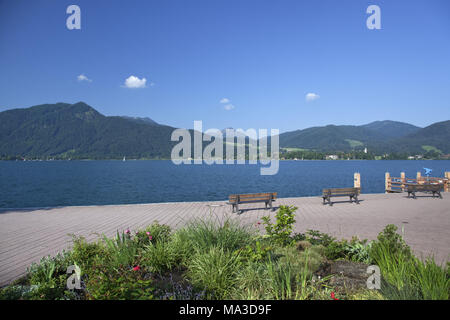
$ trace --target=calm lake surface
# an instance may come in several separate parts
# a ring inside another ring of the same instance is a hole
[[[392,176],[398,177],[403,170],[407,177],[415,177],[418,170],[424,175],[424,167],[433,169],[432,176],[444,177],[444,171],[450,171],[450,160],[436,161],[375,161],[352,160],[348,161],[281,161],[278,174],[271,176],[260,176],[260,165],[176,165],[169,161],[20,161],[0,161],[0,208],[20,208],[31,207],[143,203],[160,202],[225,200],[231,193],[278,192],[279,197],[319,196],[324,187],[353,187],[353,172],[360,172],[362,193],[384,193],[384,180],[385,172],[390,172]]]

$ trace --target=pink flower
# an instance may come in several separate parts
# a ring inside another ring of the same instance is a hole
[[[152,240],[152,236],[150,234],[149,239]]]
[[[150,232],[146,232],[147,235],[150,236]]]
[[[140,266],[138,265],[134,267],[133,270],[136,271],[140,270]]]
[[[125,232],[125,234],[130,234],[130,230],[128,229],[126,229]]]

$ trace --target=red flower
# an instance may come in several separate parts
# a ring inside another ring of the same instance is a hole
[[[335,293],[333,292],[331,292],[331,298],[335,300],[340,300],[335,297]]]
[[[136,266],[132,269],[135,271],[136,271],[140,270],[140,266]]]

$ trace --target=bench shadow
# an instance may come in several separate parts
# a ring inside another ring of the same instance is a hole
[[[241,209],[240,207],[238,214],[240,215],[244,213],[244,212],[251,211],[262,210],[266,211],[270,213],[271,212],[276,212],[279,208],[279,206],[273,206],[273,210],[272,210],[269,208],[266,209],[265,207],[255,208]]]
[[[431,194],[429,195],[416,195],[416,199],[419,198],[427,198],[434,199],[432,198],[437,199],[443,199],[443,197],[441,198],[438,196],[434,196],[434,198]],[[412,196],[408,197],[407,195],[402,198],[411,199],[415,199]]]
[[[341,204],[345,203],[352,204],[356,204],[356,205],[358,204],[354,201],[350,202],[349,200],[339,200],[337,201],[332,201],[332,205],[337,204]],[[359,203],[361,203],[365,201],[366,200],[359,200]],[[324,206],[326,205],[330,206],[329,203],[326,202],[324,205]]]

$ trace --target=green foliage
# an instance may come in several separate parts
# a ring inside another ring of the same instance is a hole
[[[316,295],[320,288],[315,285],[312,281],[312,275],[318,268],[324,259],[322,255],[323,248],[319,246],[315,247],[311,247],[302,252],[291,246],[283,247],[279,246],[274,248],[273,252],[269,254],[268,258],[260,261],[251,261],[239,269],[237,276],[237,285],[231,293],[230,299],[305,299]]]
[[[372,245],[372,242],[367,243],[367,240],[361,241],[354,236],[351,241],[344,246],[344,251],[347,259],[356,262],[361,262],[367,264],[371,264],[372,260],[370,253]]]
[[[262,218],[265,228],[267,234],[274,242],[282,245],[291,244],[293,243],[293,239],[291,238],[291,234],[293,230],[293,226],[295,222],[295,212],[298,208],[294,206],[287,206],[281,205],[279,209],[276,214],[275,219],[276,219],[275,223],[271,223],[270,217],[268,216]]]
[[[107,251],[103,243],[99,242],[87,242],[85,238],[81,237],[76,237],[74,236],[72,240],[73,242],[73,247],[71,253],[71,260],[79,266],[81,270],[81,274],[88,273],[95,260],[102,259],[106,259],[107,255]]]
[[[179,239],[188,243],[191,248],[191,252],[195,249],[201,251],[208,251],[209,248],[214,247],[220,247],[230,251],[234,251],[251,243],[253,235],[252,231],[248,228],[239,224],[239,222],[230,220],[226,220],[221,223],[217,223],[209,220],[195,220],[185,227],[177,231],[176,233]]]
[[[68,266],[72,265],[70,253],[62,251],[64,252],[58,254],[54,257],[47,256],[41,259],[39,263],[34,263],[29,267],[27,271],[29,275],[30,283],[32,285],[40,285],[51,281],[59,275],[64,274],[65,276]]]
[[[175,243],[171,241],[159,241],[154,244],[150,244],[146,246],[142,254],[143,256],[141,263],[142,267],[147,267],[149,271],[160,274],[170,270],[176,266],[180,261],[180,257],[177,253],[177,248]]]
[[[154,222],[143,230],[139,230],[136,234],[134,240],[141,244],[145,244],[156,243],[162,241],[168,241],[171,235],[171,230],[170,226],[164,225],[159,224],[158,221],[154,221]]]
[[[65,299],[73,298],[75,293],[67,291],[67,280],[68,276],[66,273],[69,266],[73,264],[73,261],[70,253],[64,251],[54,257],[47,256],[41,259],[40,263],[34,263],[29,267],[27,271],[30,285],[29,290],[26,290],[26,295],[21,298],[44,300]]]
[[[396,234],[397,228],[394,224],[390,224],[385,227],[385,229],[378,235],[377,240],[373,244],[371,250],[371,255],[376,261],[378,257],[377,254],[380,253],[384,253],[385,251],[378,248],[380,246],[387,250],[394,255],[398,254],[405,258],[405,259],[412,256],[412,252],[403,239],[400,234]]]
[[[272,246],[262,244],[261,241],[255,241],[252,245],[248,245],[244,248],[241,251],[243,257],[247,257],[250,261],[261,261],[267,258],[272,249],[273,249]]]
[[[231,252],[219,246],[212,246],[206,251],[197,251],[189,262],[187,275],[194,285],[204,288],[208,297],[212,298],[221,299],[225,298],[236,283],[236,275],[241,266],[241,256],[235,252]]]
[[[153,289],[151,280],[145,278],[145,274],[141,270],[135,271],[131,268],[127,267],[111,268],[107,266],[99,264],[94,264],[91,275],[87,281],[87,298],[97,300],[97,299],[114,300],[130,299],[145,300],[153,299]]]
[[[103,239],[107,249],[107,253],[111,259],[110,263],[114,267],[125,267],[137,264],[138,250],[138,246],[136,241],[132,241],[131,237],[129,233],[122,232],[121,236],[117,230],[117,234],[115,239],[109,239],[105,235]]]
[[[379,266],[380,268],[383,281],[381,291],[384,296],[389,299],[405,299],[409,300],[418,299],[434,299],[449,300],[450,284],[448,274],[448,269],[442,268],[436,264],[433,258],[427,258],[424,262],[415,257],[400,235],[395,232],[398,229],[393,225],[388,225],[379,235],[377,241],[373,242],[370,252],[375,264]]]

